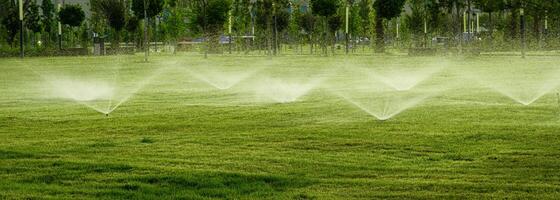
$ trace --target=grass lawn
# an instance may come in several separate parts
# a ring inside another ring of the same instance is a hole
[[[197,55],[153,56],[149,63],[142,63],[142,56],[33,58],[0,60],[0,199],[340,199],[484,199],[493,198],[524,199],[560,199],[560,117],[557,91],[560,80],[560,58],[547,56],[522,59],[515,57],[446,58],[436,57],[417,58],[392,56],[317,57],[295,56],[274,57],[211,56],[206,60]]]

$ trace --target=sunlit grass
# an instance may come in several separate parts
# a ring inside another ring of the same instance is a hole
[[[526,61],[516,57],[445,58],[381,57],[313,57],[301,56],[265,57],[211,56],[207,61],[196,55],[154,56],[149,63],[141,63],[141,56],[40,58],[0,60],[0,172],[0,198],[137,199],[225,199],[348,199],[471,198],[556,199],[560,191],[560,134],[560,113],[557,96],[558,72],[560,57],[529,57]],[[100,80],[114,87],[112,98],[100,98],[94,101],[79,101],[52,92],[52,85],[42,76],[63,75],[74,80]],[[429,68],[429,76],[420,76],[421,69],[412,71],[422,79],[406,90],[398,91],[383,82],[399,83],[398,78],[416,78],[403,69],[416,68]],[[531,104],[525,105],[497,90],[496,84],[513,94],[540,95]],[[300,92],[298,85],[311,82],[315,84],[292,101],[275,101],[273,97],[291,97],[280,91]],[[391,70],[391,80],[380,79],[362,72],[384,72],[389,65],[399,70]],[[108,117],[83,104],[114,107],[123,100]],[[381,121],[369,112],[383,109],[400,111]],[[345,99],[341,94],[360,102],[365,110]],[[547,88],[547,92],[533,91],[541,87]]]

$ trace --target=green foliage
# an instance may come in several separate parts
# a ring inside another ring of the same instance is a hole
[[[26,28],[30,30],[34,33],[42,32],[40,31],[42,30],[41,23],[41,18],[39,10],[39,6],[37,4],[35,0],[31,1],[29,1],[25,10],[25,12],[24,19]]]
[[[351,27],[354,27],[357,31],[358,34],[362,34],[362,36],[369,36],[367,35],[371,32],[371,28],[372,22],[370,16],[372,12],[372,5],[371,0],[361,0],[358,4],[358,10],[356,13],[354,10],[353,18],[354,24],[353,22]]]
[[[119,32],[124,28],[126,24],[125,15],[126,10],[125,9],[125,1],[123,0],[98,0],[95,5],[91,5],[93,6],[100,11],[105,17],[110,27],[114,29],[115,31]]]
[[[396,17],[400,15],[401,13],[406,0],[377,0],[373,3],[373,7],[374,7],[376,12],[376,16],[385,19],[391,19]]]
[[[486,12],[496,12],[505,8],[506,6],[505,1],[501,0],[473,0],[474,5],[475,5],[483,11]]]
[[[62,24],[68,25],[73,27],[77,27],[81,25],[85,18],[85,15],[81,7],[77,4],[65,4],[61,9],[58,14],[59,20],[60,20]]]
[[[328,18],[328,22],[329,30],[333,31],[337,31],[338,30],[342,27],[343,21],[342,17],[337,15],[335,15]]]
[[[4,8],[4,12],[2,13],[6,13],[4,17],[2,19],[2,24],[6,30],[7,32],[7,36],[6,40],[9,44],[13,45],[16,36],[19,31],[20,27],[20,23],[18,11],[18,8],[14,1],[9,0],[11,1],[5,5],[8,6]]]
[[[231,5],[229,0],[201,0],[195,4],[192,10],[191,21],[190,25],[194,31],[199,33],[208,32],[216,32],[223,28],[228,19],[228,13]]]
[[[447,13],[453,13],[453,9],[456,7],[460,9],[466,7],[466,1],[464,0],[438,0],[440,7]],[[497,1],[501,1],[503,0],[499,0]],[[492,1],[494,0],[489,0]]]
[[[184,34],[186,30],[186,22],[185,24],[186,18],[184,9],[176,8],[171,9],[171,10],[162,27],[172,40],[177,40],[180,36]]]
[[[317,15],[320,16],[325,17],[329,17],[335,14],[336,14],[339,5],[339,1],[337,0],[310,0],[310,3],[312,8],[312,12]]]
[[[429,32],[433,32],[443,24],[442,20],[444,16],[440,9],[441,9],[441,4],[436,0],[409,0],[409,4],[411,12],[406,15],[406,23],[408,30],[411,30],[413,34],[418,34],[423,33],[424,29],[424,23],[427,22],[427,28]]]
[[[256,24],[259,30],[267,30],[268,28],[269,23],[271,23],[272,15],[273,13],[270,11],[273,9],[272,4],[272,0],[264,0],[262,1],[257,1],[256,6]]]
[[[0,8],[10,8],[14,2],[13,0],[0,0]],[[10,14],[7,12],[0,12],[0,20],[1,20],[8,16]]]
[[[144,9],[146,6],[146,11],[148,18],[152,18],[156,16],[162,12],[164,4],[164,0],[132,0],[132,6],[131,8],[134,13],[135,17],[136,16],[140,19],[144,19],[145,17],[144,13]]]
[[[250,1],[244,0],[233,0],[232,2],[232,6],[231,13],[233,22],[232,31],[238,33],[246,31],[242,34],[248,34],[250,33],[251,21],[251,11],[254,7],[252,5]]]
[[[376,35],[376,52],[384,52],[385,38],[384,32],[383,19],[388,20],[400,16],[401,13],[406,0],[376,0],[373,5],[376,15],[375,23]]]
[[[44,31],[48,33],[51,33],[54,25],[54,5],[51,0],[42,0],[41,7],[41,21],[43,28]]]
[[[139,24],[139,19],[135,16],[130,16],[126,21],[126,23],[125,28],[127,32],[132,33],[133,33],[138,30]]]
[[[304,33],[308,34],[312,34],[315,26],[316,17],[311,13],[309,11],[298,16],[297,21],[297,22],[304,32]]]
[[[281,32],[287,29],[289,24],[290,24],[290,14],[287,9],[283,8],[285,9],[277,9],[275,13],[276,17],[276,30],[278,30],[278,32]]]
[[[173,8],[177,7],[177,0],[166,0],[165,3],[167,5],[171,8]]]

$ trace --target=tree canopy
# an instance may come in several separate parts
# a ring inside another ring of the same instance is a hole
[[[228,12],[230,8],[231,2],[228,0],[200,0],[192,4],[195,9],[192,10],[190,27],[194,30],[198,32],[202,32],[206,31],[213,32],[217,31],[223,27],[228,18]]]
[[[402,13],[402,10],[406,1],[407,0],[376,0],[373,4],[374,9],[375,7],[376,16],[385,19],[390,19],[394,18],[398,16]]]
[[[107,20],[110,27],[117,31],[121,31],[125,26],[126,25],[125,14],[126,10],[125,9],[125,1],[121,0],[98,0],[95,5],[91,5],[97,7],[98,10],[100,10]]]
[[[59,20],[60,20],[62,24],[68,25],[73,27],[77,27],[81,25],[85,18],[85,15],[80,5],[74,4],[65,4],[61,9],[58,14]]]
[[[148,18],[152,18],[156,16],[162,12],[164,4],[164,0],[132,0],[132,6],[131,8],[134,13],[135,17],[136,15],[139,19],[143,19],[145,18],[144,11],[144,6],[146,6],[146,13],[148,17]],[[146,5],[143,4],[146,3]]]

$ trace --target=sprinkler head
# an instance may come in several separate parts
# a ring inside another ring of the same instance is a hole
[[[107,113],[104,115],[107,117],[110,115]]]

